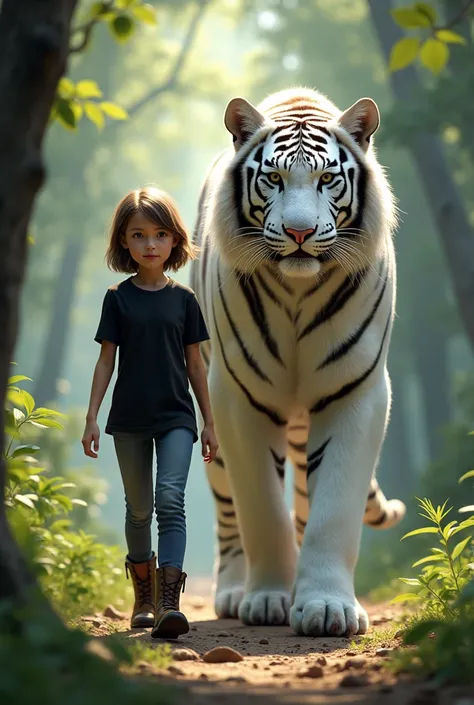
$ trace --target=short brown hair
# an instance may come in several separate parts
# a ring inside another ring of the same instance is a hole
[[[135,273],[138,269],[138,265],[131,256],[129,250],[123,247],[122,242],[130,217],[140,211],[146,218],[168,230],[177,238],[177,244],[173,247],[170,256],[164,265],[164,270],[172,269],[177,272],[187,261],[196,257],[198,249],[191,241],[174,200],[165,192],[153,187],[144,188],[132,190],[121,199],[114,213],[110,229],[108,247],[106,253],[106,261],[109,268],[114,271],[124,273]]]

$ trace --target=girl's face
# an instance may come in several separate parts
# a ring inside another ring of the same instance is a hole
[[[170,256],[172,248],[177,244],[176,238],[172,232],[150,220],[142,212],[138,212],[129,218],[126,228],[125,235],[122,239],[122,246],[130,251],[130,255],[139,266],[149,269],[154,269],[163,268],[163,266]]]

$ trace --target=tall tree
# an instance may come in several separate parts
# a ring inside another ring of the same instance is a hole
[[[474,352],[474,250],[474,233],[468,222],[466,211],[460,195],[451,175],[441,141],[435,134],[417,132],[407,143],[415,163],[436,223],[451,278],[452,288],[456,298],[459,314],[472,349]],[[388,12],[393,6],[391,0],[382,4],[376,0],[368,0],[373,26],[383,54],[388,64],[392,47],[403,35]],[[403,70],[390,73],[390,80],[395,97],[401,103],[413,101],[423,88],[416,70],[412,65]]]
[[[10,364],[18,331],[18,315],[20,294],[24,276],[27,246],[27,229],[37,194],[44,182],[45,170],[42,151],[44,135],[60,77],[65,73],[67,61],[72,16],[78,0],[4,0],[0,7],[0,92],[2,99],[0,110],[0,151],[2,155],[0,172],[0,309],[0,396],[5,397]],[[4,500],[6,469],[3,453],[0,454],[0,598],[8,597],[26,601],[34,580],[11,534],[6,518]],[[3,423],[0,429],[0,448],[4,446]]]

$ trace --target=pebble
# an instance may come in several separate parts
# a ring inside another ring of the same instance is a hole
[[[298,671],[298,677],[303,678],[312,678],[314,679],[323,677],[324,672],[321,666],[317,665],[313,665]]]
[[[323,666],[327,665],[327,661],[326,657],[322,656],[321,656],[316,659],[316,660],[319,665]]]
[[[192,649],[188,648],[179,648],[174,650],[172,654],[173,660],[178,661],[195,661],[201,659],[198,653]]]
[[[357,675],[353,674],[349,674],[344,676],[340,682],[338,687],[346,687],[350,688],[355,687],[363,687],[369,685],[369,680],[367,675],[363,674]]]
[[[222,631],[217,634],[218,637],[229,637],[230,635],[229,633],[225,631]]]
[[[196,626],[192,626],[191,629],[191,631],[198,631],[197,627]]]
[[[204,680],[209,680],[209,676],[205,673],[201,673],[199,677],[199,679]]]
[[[205,653],[203,657],[203,661],[209,663],[215,663],[238,662],[243,661],[243,656],[237,651],[229,647],[224,646],[220,646],[212,649]]]
[[[227,682],[240,683],[246,683],[248,682],[246,678],[241,676],[230,676],[224,680]]]
[[[267,639],[264,638],[259,641],[259,644],[264,645],[268,645],[269,643],[268,639]]]
[[[88,617],[83,617],[82,616],[81,621],[88,623],[90,623],[95,627],[100,627],[104,624],[101,620],[94,617],[90,617],[86,616]]]
[[[383,657],[389,656],[395,650],[392,648],[380,648],[375,651],[376,656]]]
[[[126,614],[116,609],[114,606],[109,604],[104,610],[103,612],[103,616],[113,619],[122,620],[127,618]]]
[[[353,650],[350,650],[346,652],[346,655],[349,656],[356,656],[357,654],[357,652]]]
[[[367,659],[361,656],[356,656],[345,661],[344,670],[359,669],[366,665]]]
[[[143,660],[139,660],[141,661],[136,662],[135,666],[140,670],[146,670],[150,668],[151,668],[151,664]]]
[[[167,671],[175,675],[184,675],[184,671],[180,668],[176,666],[172,665],[171,665],[167,667]]]

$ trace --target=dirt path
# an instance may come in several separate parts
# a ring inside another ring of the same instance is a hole
[[[399,616],[386,605],[367,606],[373,625],[368,636],[354,639],[340,638],[311,638],[296,636],[289,627],[248,627],[235,620],[216,620],[210,597],[197,597],[184,593],[181,604],[191,624],[190,633],[171,643],[174,661],[163,670],[144,661],[136,663],[136,671],[146,677],[156,678],[163,683],[173,683],[183,689],[181,701],[186,700],[186,705],[224,704],[239,705],[244,702],[253,705],[287,704],[300,705],[352,703],[394,705],[474,705],[474,690],[463,688],[436,689],[428,683],[412,683],[406,678],[395,677],[384,668],[390,650],[399,647],[400,640],[397,634]],[[127,641],[138,640],[150,648],[164,642],[152,640],[148,630],[129,630],[127,620],[85,617],[89,623],[90,631],[105,644],[109,638],[122,638]],[[204,654],[215,647],[229,647],[239,652],[244,659],[234,663],[206,663],[203,659]]]

